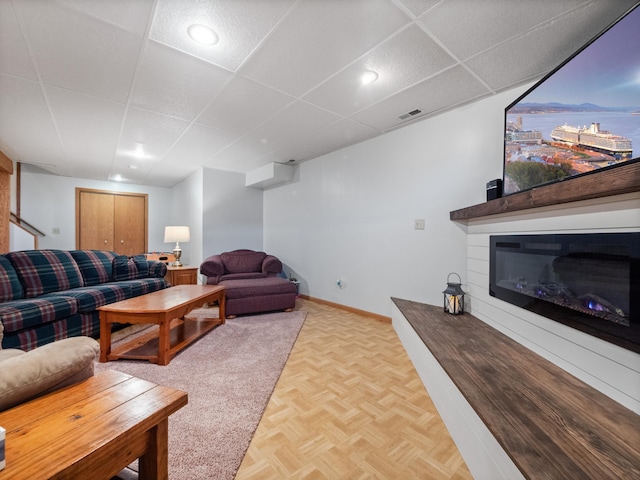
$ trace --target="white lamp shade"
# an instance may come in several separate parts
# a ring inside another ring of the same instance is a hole
[[[190,242],[190,231],[188,226],[165,226],[164,243],[183,242]]]

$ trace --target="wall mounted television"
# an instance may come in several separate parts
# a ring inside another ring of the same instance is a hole
[[[503,172],[503,196],[539,186],[597,172],[640,160],[640,6],[636,6],[531,88],[505,109],[504,161]]]

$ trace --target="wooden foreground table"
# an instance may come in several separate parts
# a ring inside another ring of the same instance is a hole
[[[100,307],[100,361],[104,362],[121,358],[146,360],[161,365],[168,365],[171,359],[181,350],[217,326],[225,322],[225,313],[224,308],[225,294],[223,286],[205,285],[178,285],[169,288]],[[159,324],[159,330],[132,340],[112,351],[111,346],[111,327],[113,323],[134,324]],[[220,304],[218,318],[191,319],[184,317],[194,309],[216,301]]]
[[[68,387],[0,413],[0,423],[6,430],[6,467],[0,474],[0,480],[15,479],[84,479],[107,480],[117,474],[134,460],[139,457],[139,480],[168,480],[168,417],[188,403],[187,392],[154,384],[117,371],[104,371],[76,385]]]

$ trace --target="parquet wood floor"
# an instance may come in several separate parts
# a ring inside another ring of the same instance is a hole
[[[308,300],[298,299],[296,309],[308,311],[307,318],[236,476],[236,480],[257,479],[447,479],[464,480],[472,477],[405,351],[390,324]]]

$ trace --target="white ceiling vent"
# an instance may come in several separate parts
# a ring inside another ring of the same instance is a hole
[[[245,174],[245,186],[260,189],[265,189],[289,182],[293,179],[294,170],[294,166],[273,162]]]
[[[405,120],[416,116],[422,113],[423,112],[419,109],[415,109],[407,113],[403,114],[398,117],[401,120]]]

